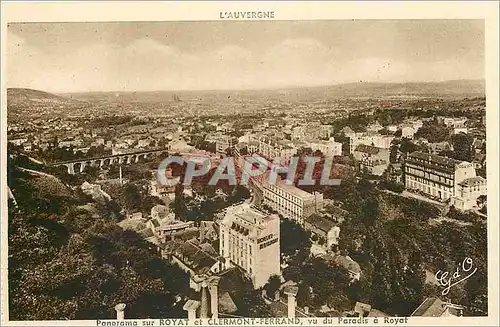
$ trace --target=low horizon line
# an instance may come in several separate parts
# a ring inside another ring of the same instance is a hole
[[[444,83],[466,81],[477,81],[486,82],[486,78],[471,79],[473,78],[466,78],[462,79],[454,79],[438,81],[413,81],[395,82],[373,81],[367,81],[347,82],[335,84],[326,84],[296,85],[254,88],[232,88],[208,89],[202,88],[198,89],[194,88],[190,89],[167,89],[145,90],[112,90],[100,91],[96,90],[63,92],[57,91],[43,91],[45,90],[26,87],[7,87],[7,89],[17,89],[36,90],[48,93],[59,94],[73,94],[96,93],[144,93],[167,92],[175,93],[176,92],[236,92],[273,90],[275,91],[291,89],[317,88],[326,87],[332,87],[345,85],[362,84],[378,84],[382,85],[411,84],[415,84],[436,83],[434,84]]]

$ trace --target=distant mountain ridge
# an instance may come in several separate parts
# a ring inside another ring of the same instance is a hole
[[[484,80],[451,80],[453,81],[435,82],[422,82],[392,83],[364,82],[355,83],[341,84],[327,87],[327,93],[330,92],[341,94],[347,97],[352,96],[384,96],[413,95],[417,96],[434,95],[438,96],[455,95],[469,95],[484,96],[485,92],[485,84]]]
[[[285,87],[272,89],[246,90],[202,90],[184,91],[180,90],[162,91],[120,92],[99,92],[77,93],[71,94],[74,98],[88,100],[151,102],[171,102],[175,94],[185,101],[200,99],[218,101],[227,101],[253,99],[259,97],[271,100],[295,100],[302,101],[313,100],[370,97],[374,98],[395,97],[485,97],[485,80],[457,80],[455,81],[396,83],[362,82],[320,86],[300,87]]]
[[[453,81],[435,82],[386,83],[378,82],[361,82],[322,86],[302,87],[293,87],[256,90],[211,90],[189,91],[154,91],[132,92],[100,92],[70,93],[62,95],[58,95],[38,90],[18,88],[8,88],[7,93],[7,99],[9,104],[32,102],[60,104],[79,101],[102,101],[165,102],[175,102],[175,98],[181,98],[185,101],[203,99],[210,99],[214,101],[232,101],[238,99],[242,100],[261,97],[268,99],[280,99],[293,101],[349,98],[356,98],[413,97],[485,97],[485,80],[453,80]]]

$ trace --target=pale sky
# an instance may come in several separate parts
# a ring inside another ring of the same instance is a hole
[[[359,21],[352,21],[169,22],[79,23],[43,23],[9,24],[7,36],[7,59],[6,74],[8,87],[22,87],[54,92],[187,90],[212,89],[248,89],[324,85],[361,81],[374,82],[410,82],[484,78],[484,21],[478,20]]]

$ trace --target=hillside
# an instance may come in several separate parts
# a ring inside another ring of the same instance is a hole
[[[7,100],[9,106],[14,104],[23,103],[43,103],[62,104],[70,102],[75,102],[76,100],[57,95],[50,93],[38,90],[22,88],[7,88]]]
[[[75,112],[79,112],[89,106],[86,102],[68,97],[54,94],[38,90],[22,88],[7,88],[7,116],[9,123],[22,123],[26,121],[26,119],[36,119],[40,117],[53,118],[62,115],[66,115]]]
[[[163,260],[154,248],[135,232],[122,230],[107,206],[93,201],[77,189],[72,189],[57,178],[22,171],[13,160],[9,159],[8,167],[9,185],[17,204],[9,200],[8,238],[9,244],[9,316],[13,320],[115,319],[114,305],[121,302],[127,303],[127,318],[151,318],[184,317],[185,313],[175,299],[178,294],[183,299],[188,293],[188,276],[182,271]]]
[[[478,268],[476,275],[451,288],[448,299],[465,307],[465,315],[484,316],[488,313],[487,301],[488,287],[487,229],[483,219],[474,215],[449,215],[443,219],[441,210],[433,205],[406,197],[381,191],[367,180],[343,180],[340,188],[334,193],[324,195],[343,202],[349,216],[341,226],[339,245],[340,249],[347,252],[361,266],[362,276],[356,295],[358,301],[368,303],[387,313],[405,316],[409,314],[428,296],[442,296],[442,288],[427,282],[422,267],[433,275],[437,270],[454,272],[465,258],[472,258],[474,267]]]

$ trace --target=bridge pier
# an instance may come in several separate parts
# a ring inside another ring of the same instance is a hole
[[[168,155],[170,149],[164,149],[160,150],[141,151],[137,153],[127,153],[105,157],[95,158],[89,158],[85,159],[66,162],[55,163],[51,165],[56,167],[65,166],[69,174],[75,174],[75,169],[77,173],[83,173],[86,167],[98,167],[102,169],[105,166],[110,166],[117,163],[121,165],[122,164],[129,164],[138,163],[142,158],[146,159],[152,157],[150,156]],[[78,166],[75,168],[75,165],[80,165]]]
[[[74,175],[75,174],[74,167],[74,163],[68,163],[70,164],[66,164],[64,165],[68,168],[67,169],[68,174]]]

